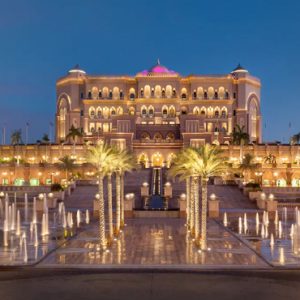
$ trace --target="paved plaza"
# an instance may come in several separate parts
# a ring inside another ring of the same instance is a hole
[[[139,268],[144,267],[167,268],[185,267],[190,268],[218,268],[247,267],[266,268],[268,265],[253,251],[242,242],[215,222],[214,220],[209,221],[208,240],[208,246],[210,250],[206,252],[201,252],[194,246],[191,238],[187,236],[183,220],[177,219],[136,219],[128,220],[127,225],[118,239],[113,242],[113,245],[109,252],[100,254],[96,251],[97,237],[97,224],[92,225],[45,258],[38,266],[43,267],[48,266],[55,267],[59,266],[70,267],[115,267],[119,268],[126,267]]]

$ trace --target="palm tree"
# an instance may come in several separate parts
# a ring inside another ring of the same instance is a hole
[[[73,152],[75,155],[75,148],[77,140],[77,138],[81,137],[83,136],[82,129],[75,128],[74,125],[72,125],[69,130],[69,132],[66,137],[66,139],[72,139],[73,141]]]
[[[11,137],[11,143],[13,146],[18,145],[23,143],[22,138],[22,133],[21,129],[17,130],[16,130],[12,132]]]
[[[196,176],[194,176],[195,182],[195,197],[197,197],[198,191],[196,191],[198,183],[198,178],[200,178],[201,184],[202,196],[201,229],[201,236],[200,245],[202,250],[207,250],[207,236],[206,238],[207,230],[207,184],[210,177],[214,176],[218,176],[222,174],[226,169],[225,158],[221,157],[222,150],[218,147],[207,144],[198,148],[190,148],[189,154],[189,165],[193,167]],[[196,232],[196,227],[195,229],[195,235],[196,243],[198,243]],[[195,217],[197,217],[198,212],[195,211]],[[195,223],[195,227],[198,225]]]
[[[95,167],[97,171],[98,179],[98,190],[99,212],[99,243],[100,249],[105,250],[107,246],[105,235],[105,226],[104,203],[103,180],[103,178],[108,165],[111,164],[115,157],[113,149],[108,145],[102,141],[98,141],[95,146],[89,146],[87,152],[87,162],[91,163]]]
[[[113,229],[113,209],[112,202],[113,204],[112,193],[112,176],[116,168],[117,164],[117,158],[118,160],[117,152],[114,148],[112,154],[112,155],[116,156],[112,159],[111,158],[111,163],[106,165],[105,167],[104,174],[106,175],[107,179],[107,186],[108,206],[108,236],[109,234],[107,241],[108,245],[110,245],[112,241],[114,232]]]
[[[56,164],[58,168],[65,171],[65,176],[67,182],[69,179],[69,175],[68,177],[69,172],[71,172],[75,167],[75,160],[71,158],[67,155],[65,155],[65,156],[59,159],[59,163]]]
[[[246,153],[248,154],[245,154],[241,163],[239,167],[239,168],[243,173],[245,179],[247,182],[249,178],[251,173],[252,172],[258,168],[259,168],[260,164],[259,163],[255,163],[253,162],[254,158],[252,154]]]
[[[136,167],[136,163],[134,159],[132,154],[125,150],[118,150],[117,152],[116,169],[116,229],[115,231],[118,236],[120,229],[120,228],[124,226],[124,175],[125,173],[130,171],[134,168]]]
[[[193,170],[188,164],[189,152],[188,148],[185,148],[177,155],[173,162],[173,163],[168,172],[168,176],[174,177],[178,176],[180,181],[185,180],[186,186],[186,221],[187,227],[190,231],[193,236],[194,230],[194,194],[193,196],[194,188],[194,183],[191,179],[193,174]]]
[[[291,145],[296,145],[300,143],[300,132],[296,134],[291,137],[290,141]]]
[[[233,144],[238,145],[240,145],[240,162],[242,162],[243,154],[243,146],[249,143],[249,135],[248,133],[243,130],[245,130],[245,126],[241,126],[237,124],[234,128],[232,134],[232,140]]]

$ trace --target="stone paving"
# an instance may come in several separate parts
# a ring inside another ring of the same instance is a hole
[[[211,251],[204,252],[200,252],[194,247],[191,239],[186,237],[186,229],[182,220],[178,219],[137,219],[130,220],[118,239],[114,242],[109,252],[100,254],[96,251],[97,237],[97,225],[93,224],[86,230],[46,257],[39,265],[41,267],[51,266],[78,267],[140,267],[154,266],[157,267],[176,267],[176,266],[197,268],[201,267],[210,268],[214,267],[221,268],[244,267],[267,268],[267,264],[248,247],[214,221],[209,221],[209,227],[208,246]]]

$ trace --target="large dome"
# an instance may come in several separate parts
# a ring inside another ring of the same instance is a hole
[[[164,66],[160,64],[160,63],[159,59],[156,64],[150,68],[139,73],[142,75],[149,75],[147,76],[156,75],[173,75],[178,74],[175,71],[171,70]]]

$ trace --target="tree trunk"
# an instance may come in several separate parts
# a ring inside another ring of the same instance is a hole
[[[194,216],[195,214],[194,221],[194,225],[195,239],[197,245],[199,241],[200,230],[199,209],[199,178],[195,176],[193,177],[194,185],[194,192],[193,190],[194,196]]]
[[[194,182],[191,177],[190,179],[191,183],[190,194],[190,230],[192,237],[194,234],[195,222],[194,205]]]
[[[120,187],[121,183],[120,182],[120,172],[116,172],[116,235],[118,235],[120,230],[121,214],[121,202]]]
[[[99,176],[99,182],[98,186],[99,192],[99,200],[98,198],[99,204],[99,239],[100,249],[105,250],[107,245],[106,246],[105,229],[105,223],[104,206],[104,202],[103,183],[103,176],[101,173]]]
[[[206,237],[207,231],[207,186],[208,178],[201,178],[202,196],[202,212],[201,217],[202,215],[201,232],[201,250],[206,250],[207,248],[207,235]]]
[[[121,221],[120,223],[121,227],[124,227],[125,222],[124,215],[124,175],[122,172],[120,179],[120,196],[121,200],[120,204],[121,210]]]
[[[191,228],[190,219],[190,210],[191,212],[190,205],[190,177],[189,177],[187,178],[186,179],[186,219],[187,229],[189,230]]]
[[[107,179],[108,200],[108,217],[109,235],[109,239],[108,241],[109,245],[112,241],[113,237],[113,216],[112,199],[112,174],[108,174]]]

